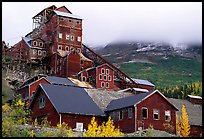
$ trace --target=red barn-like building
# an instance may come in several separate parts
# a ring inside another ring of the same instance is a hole
[[[104,114],[98,107],[83,88],[70,86],[55,85],[45,84],[40,84],[40,85],[30,105],[30,109],[31,109],[33,113],[32,116],[33,119],[37,118],[39,123],[40,122],[45,118],[49,121],[52,126],[56,126],[57,124],[65,122],[70,127],[73,129],[77,129],[81,131],[83,131],[83,129],[88,129],[88,125],[91,121],[91,117],[95,116],[97,123],[101,125],[104,120]]]
[[[178,109],[167,100],[166,97],[157,90],[154,91],[149,93],[143,93],[123,98],[114,100],[111,101],[107,107],[105,111],[109,116],[110,114],[114,121],[115,125],[120,127],[120,129],[124,132],[134,132],[138,130],[147,129],[150,125],[151,124],[153,125],[154,129],[159,130],[165,131],[165,129],[164,124],[167,123],[171,124],[174,128],[172,132],[172,133],[176,134],[176,112]]]

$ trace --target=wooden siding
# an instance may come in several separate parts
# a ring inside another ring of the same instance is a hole
[[[154,129],[158,130],[162,130],[164,131],[165,129],[163,123],[169,123],[165,121],[165,112],[166,110],[170,110],[171,116],[171,121],[169,122],[174,128],[173,134],[174,133],[176,133],[176,128],[175,130],[176,124],[176,113],[175,108],[171,105],[162,97],[156,92],[157,93],[155,93],[137,105],[137,128],[140,126],[141,126],[145,129],[147,129],[150,125],[151,124],[153,125]],[[148,109],[148,118],[146,119],[142,119],[142,108],[144,107]],[[153,115],[153,109],[155,109],[159,110],[159,120],[154,120]],[[139,126],[138,124],[139,122],[140,124]]]

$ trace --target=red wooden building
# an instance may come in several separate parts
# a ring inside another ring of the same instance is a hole
[[[40,84],[39,88],[37,90],[31,103],[30,104],[30,108],[32,111],[32,117],[33,119],[37,118],[39,123],[40,122],[41,122],[43,118],[47,118],[47,119],[50,123],[52,126],[56,126],[57,124],[65,122],[70,127],[73,129],[77,129],[81,131],[83,131],[83,129],[88,129],[88,125],[91,121],[91,119],[94,115],[96,117],[96,121],[100,124],[104,121],[104,114],[98,107],[83,88],[70,86],[55,85],[45,84]]]
[[[27,102],[29,103],[36,91],[38,86],[39,86],[40,83],[52,84],[65,85],[75,86],[76,85],[69,80],[70,79],[64,78],[59,77],[51,76],[44,77],[46,76],[39,78],[35,80],[33,78],[33,81],[29,82],[26,84],[25,84],[18,89],[16,90],[18,94],[21,94],[23,99]]]
[[[176,132],[176,112],[178,109],[167,100],[166,97],[157,90],[154,91],[150,93],[143,93],[123,98],[120,99],[112,100],[107,107],[105,111],[108,115],[112,115],[111,116],[114,121],[115,125],[120,127],[120,129],[124,132],[134,132],[138,130],[145,129],[146,129],[152,124],[154,129],[159,130],[165,131],[165,128],[163,124],[168,123],[172,125],[174,129],[172,132],[175,134]]]
[[[186,100],[180,99],[168,98],[169,101],[176,106],[179,110],[178,112],[177,110],[177,114],[179,118],[181,116],[182,106],[183,105],[185,105],[186,111],[188,116],[188,120],[190,125],[190,137],[201,137],[202,135],[203,128],[202,127],[202,104],[199,103],[200,104],[196,103],[192,103],[192,100],[189,100],[188,96]],[[194,98],[194,99],[198,98],[198,102],[201,100],[202,102],[202,98],[198,96],[191,96],[191,95],[189,96]]]
[[[104,65],[98,65],[100,66],[88,68],[80,72],[79,73],[78,75],[80,80],[83,81],[88,82],[96,88],[103,89],[108,89],[106,90],[117,88],[114,85],[114,72],[112,68],[107,64],[102,64]]]

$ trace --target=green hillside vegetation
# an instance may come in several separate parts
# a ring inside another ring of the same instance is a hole
[[[120,68],[125,72],[131,77],[133,78],[149,80],[151,82],[155,84],[156,88],[161,88],[170,87],[181,86],[187,83],[197,82],[198,81],[202,82],[202,61],[198,61],[194,59],[190,59],[179,57],[174,57],[172,56],[167,59],[155,58],[153,63],[124,63],[120,65]]]

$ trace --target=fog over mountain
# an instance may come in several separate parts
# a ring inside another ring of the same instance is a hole
[[[91,47],[98,46],[105,46],[110,43],[121,41],[160,41],[169,42],[173,44],[184,43],[190,43],[195,42],[202,43],[202,2],[126,2],[57,2],[2,2],[2,39],[12,45],[18,42],[22,37],[32,30],[32,17],[34,16],[43,9],[52,5],[56,5],[57,7],[66,6],[73,14],[78,15],[83,18],[83,37],[82,35],[83,42]]]

